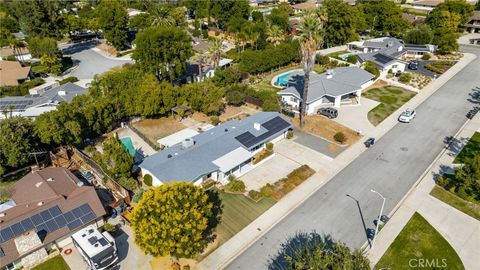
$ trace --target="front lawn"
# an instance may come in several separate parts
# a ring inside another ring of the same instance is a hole
[[[419,267],[420,259],[422,259],[424,264],[426,260],[431,263],[439,269],[465,269],[462,262],[456,252],[446,240],[419,214],[415,213],[376,265],[374,269],[410,269],[414,267]],[[437,269],[432,266],[425,269]]]
[[[70,270],[70,268],[67,264],[64,259],[61,255],[58,255],[40,264],[33,268],[31,269],[34,270],[53,270],[51,269],[60,270]]]
[[[368,118],[371,123],[376,126],[380,123],[386,118],[407,102],[417,94],[398,87],[392,86],[385,86],[380,88],[373,88],[363,93],[362,96],[379,102],[381,103],[371,110],[368,114]]]
[[[442,74],[445,72],[455,64],[455,62],[453,61],[437,61],[435,62],[429,63],[425,65],[425,68],[429,70],[438,74]]]
[[[478,204],[464,200],[453,193],[448,191],[441,187],[436,184],[434,188],[431,192],[430,195],[453,207],[466,214],[480,221],[480,204]]]
[[[466,159],[473,158],[474,154],[480,152],[480,133],[476,131],[473,135],[458,155],[455,159],[454,162],[456,164],[463,164]]]

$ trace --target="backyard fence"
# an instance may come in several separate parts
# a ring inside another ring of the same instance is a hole
[[[246,96],[245,101],[247,103],[257,106],[261,107],[263,105],[263,101],[260,99],[250,96]]]
[[[154,143],[148,138],[144,135],[132,125],[128,125],[128,129],[129,128],[151,147],[156,151],[160,151],[161,149],[161,148],[158,144]]]

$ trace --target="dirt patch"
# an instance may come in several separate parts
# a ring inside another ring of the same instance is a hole
[[[173,268],[172,267],[172,258],[170,257],[155,257],[157,258],[153,258],[150,262],[151,268],[152,270],[156,270],[175,269]],[[195,269],[195,267],[197,263],[197,261],[190,259],[189,259],[182,258],[177,261],[180,265],[180,269],[186,269],[184,268],[186,265],[190,265],[190,269]]]
[[[159,139],[168,136],[187,127],[181,123],[176,119],[169,117],[170,118],[149,119],[145,119],[138,122],[133,123],[133,126],[137,129],[149,139],[153,142],[155,142]]]
[[[219,117],[219,118],[221,122],[225,122],[234,119],[241,120],[245,118],[254,114],[259,111],[254,106],[250,105],[243,105],[241,106],[226,106],[226,107],[224,111]],[[206,114],[198,112],[195,112],[191,117],[198,122],[211,123],[211,117],[206,115]]]
[[[116,56],[118,52],[115,48],[106,44],[102,43],[102,44],[97,45],[97,48],[105,52],[111,56]]]
[[[334,121],[323,116],[316,115],[312,115],[305,118],[305,124],[302,129],[304,131],[321,137],[326,139],[330,141],[334,141],[334,136],[337,132],[341,132],[347,137],[345,143],[350,145],[358,141],[361,137],[357,132]],[[295,126],[299,128],[299,119],[297,116],[294,121]]]

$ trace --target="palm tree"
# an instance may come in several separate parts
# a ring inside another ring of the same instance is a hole
[[[304,123],[304,118],[306,115],[306,102],[308,99],[309,78],[315,62],[316,51],[323,43],[323,37],[322,30],[325,17],[320,11],[313,12],[307,11],[304,15],[303,20],[299,28],[300,38],[300,46],[302,58],[302,62],[304,73],[304,86],[300,112],[300,127],[302,127]]]
[[[212,63],[214,68],[216,68],[218,65],[221,57],[222,49],[223,39],[215,39],[212,44],[208,52],[211,63]]]
[[[267,36],[268,34],[267,41],[272,43],[275,47],[281,43],[285,38],[285,36],[282,30],[279,26],[275,25],[272,25],[267,31]]]
[[[13,53],[16,59],[19,55],[18,50],[21,44],[19,39],[17,38],[13,35],[9,35],[7,38],[7,41],[10,47],[13,51]]]
[[[157,5],[152,9],[151,13],[152,19],[152,25],[155,26],[175,26],[176,22],[175,18],[171,15],[172,10],[170,7],[163,5]]]

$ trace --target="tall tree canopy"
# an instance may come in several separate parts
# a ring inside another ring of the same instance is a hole
[[[403,39],[406,43],[411,44],[417,44],[421,45],[426,44],[431,44],[433,40],[433,33],[429,26],[427,25],[420,25],[410,30],[404,35]]]
[[[402,17],[402,11],[400,7],[394,1],[388,0],[379,0],[375,1],[363,0],[360,3],[360,7],[362,8],[365,15],[366,24],[366,28],[377,31],[381,33],[381,35],[391,35],[396,37],[400,37],[410,27],[410,23]]]
[[[212,232],[220,220],[221,211],[221,204],[216,193],[211,191],[207,192],[202,188],[189,183],[180,182],[175,184],[165,184],[146,191],[139,203],[134,209],[131,215],[131,223],[133,231],[135,235],[135,243],[146,253],[155,256],[171,256],[177,258],[191,258],[205,249],[207,245],[212,239]]]
[[[186,71],[186,62],[193,54],[190,36],[180,29],[173,27],[150,27],[139,33],[135,40],[136,48],[132,56],[132,57],[143,70],[152,72],[159,78],[168,79],[173,80]]]
[[[365,29],[365,23],[366,25],[363,11],[357,7],[353,7],[342,0],[326,0],[322,2],[322,6],[328,17],[328,19],[325,24],[325,42],[328,47],[340,45],[359,39],[358,32]]]
[[[19,23],[21,30],[25,32],[29,36],[53,37],[58,38],[62,37],[66,27],[65,18],[63,14],[63,10],[68,7],[69,3],[67,1],[55,0],[43,1],[45,0],[32,0],[28,1],[6,1],[6,8],[9,14],[13,16]]]
[[[26,164],[30,159],[29,152],[34,150],[38,141],[35,135],[34,130],[33,122],[29,119],[21,117],[14,117],[1,120],[0,123],[0,167],[12,167],[14,168]]]
[[[117,0],[102,0],[96,9],[96,15],[98,19],[98,23],[103,32],[108,43],[118,49],[124,48],[127,37],[128,14],[123,4]]]
[[[57,56],[60,52],[58,48],[56,40],[52,38],[34,37],[30,37],[32,38],[28,38],[28,48],[30,52],[33,57],[39,58],[45,55],[50,56]]]
[[[116,179],[120,178],[124,178],[128,179],[131,175],[131,172],[134,161],[134,159],[128,152],[118,137],[114,136],[104,140],[103,145],[103,154],[99,160],[102,166],[108,173],[108,174]]]

